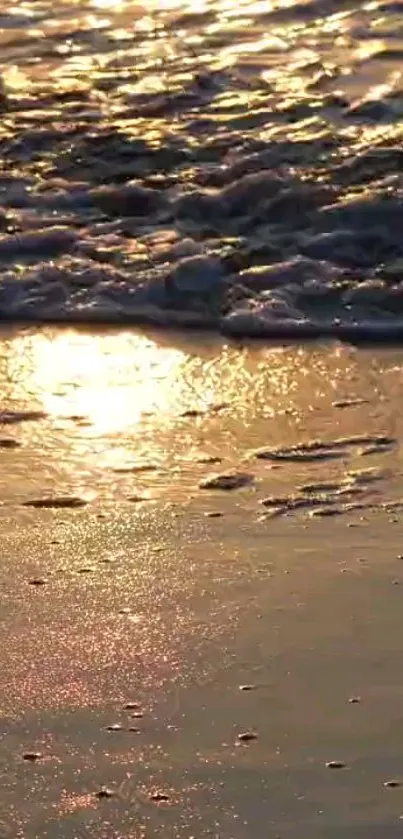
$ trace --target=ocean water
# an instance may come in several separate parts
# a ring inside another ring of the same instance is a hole
[[[403,335],[403,8],[400,2],[341,0],[204,0],[23,0],[15,5],[0,3],[1,146],[0,195],[0,318],[7,321],[147,323],[208,328],[233,336],[292,337],[334,334],[344,339],[400,339]]]

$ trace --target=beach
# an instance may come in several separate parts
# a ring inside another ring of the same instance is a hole
[[[399,739],[402,689],[400,676],[402,575],[400,439],[401,349],[360,350],[335,343],[298,346],[230,345],[209,336],[125,332],[21,329],[2,333],[1,360],[2,415],[1,563],[2,835],[28,837],[296,837],[371,837],[401,835],[403,771]],[[215,488],[216,476],[244,477],[234,489]],[[326,444],[328,457],[315,458]],[[314,501],[296,504],[301,495]]]
[[[0,0],[0,710],[0,839],[395,839],[403,830],[402,679],[401,675],[403,571],[402,509],[403,243],[403,35],[401,2],[312,0],[19,0],[13,5]]]

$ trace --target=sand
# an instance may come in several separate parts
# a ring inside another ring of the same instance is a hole
[[[207,337],[112,331],[98,334],[51,329],[2,332],[0,364],[1,390],[1,641],[0,664],[1,726],[1,837],[51,838],[184,837],[327,839],[371,839],[401,835],[403,811],[403,761],[400,740],[403,687],[401,674],[403,574],[401,516],[401,396],[403,352],[398,349],[359,350],[336,343],[301,346],[236,346]],[[213,484],[217,476],[227,476],[227,489]],[[320,460],[300,455],[327,452]]]

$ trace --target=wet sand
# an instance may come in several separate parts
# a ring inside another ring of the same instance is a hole
[[[71,839],[133,837],[287,837],[298,839],[371,838],[401,835],[403,810],[403,761],[400,741],[402,686],[401,670],[403,568],[401,450],[402,350],[359,350],[337,344],[301,346],[234,346],[212,338],[109,331],[97,334],[67,330],[2,332],[1,345],[1,648],[0,659],[2,804],[0,836]]]
[[[273,0],[269,4],[250,0],[162,0],[57,0],[25,0],[15,8],[0,2],[0,103],[4,123],[0,180],[0,314],[2,322],[139,324],[210,329],[231,337],[303,340],[328,336],[348,341],[403,341],[403,190],[402,186],[403,40],[401,4],[379,0],[364,5],[356,0]]]

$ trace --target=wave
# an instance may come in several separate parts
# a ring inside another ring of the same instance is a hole
[[[0,201],[0,320],[28,322],[141,324],[212,329],[234,338],[303,339],[332,336],[349,341],[400,341],[403,336],[403,221],[401,61],[403,38],[398,4],[378,2],[377,9],[350,1],[312,0],[266,11],[244,0],[242,11],[249,16],[247,27],[236,22],[235,7],[222,14],[218,7],[195,17],[184,3],[149,14],[133,33],[133,9],[100,18],[96,38],[83,11],[69,24],[69,1],[62,0],[59,18],[48,1],[30,12],[44,35],[41,39],[18,18],[5,15],[0,22],[11,70],[3,65]],[[96,62],[90,70],[63,53],[67,35],[78,52],[84,51]],[[196,56],[178,31],[200,38],[200,52]],[[328,37],[336,25],[343,27],[343,42]],[[165,60],[156,59],[157,40]]]

